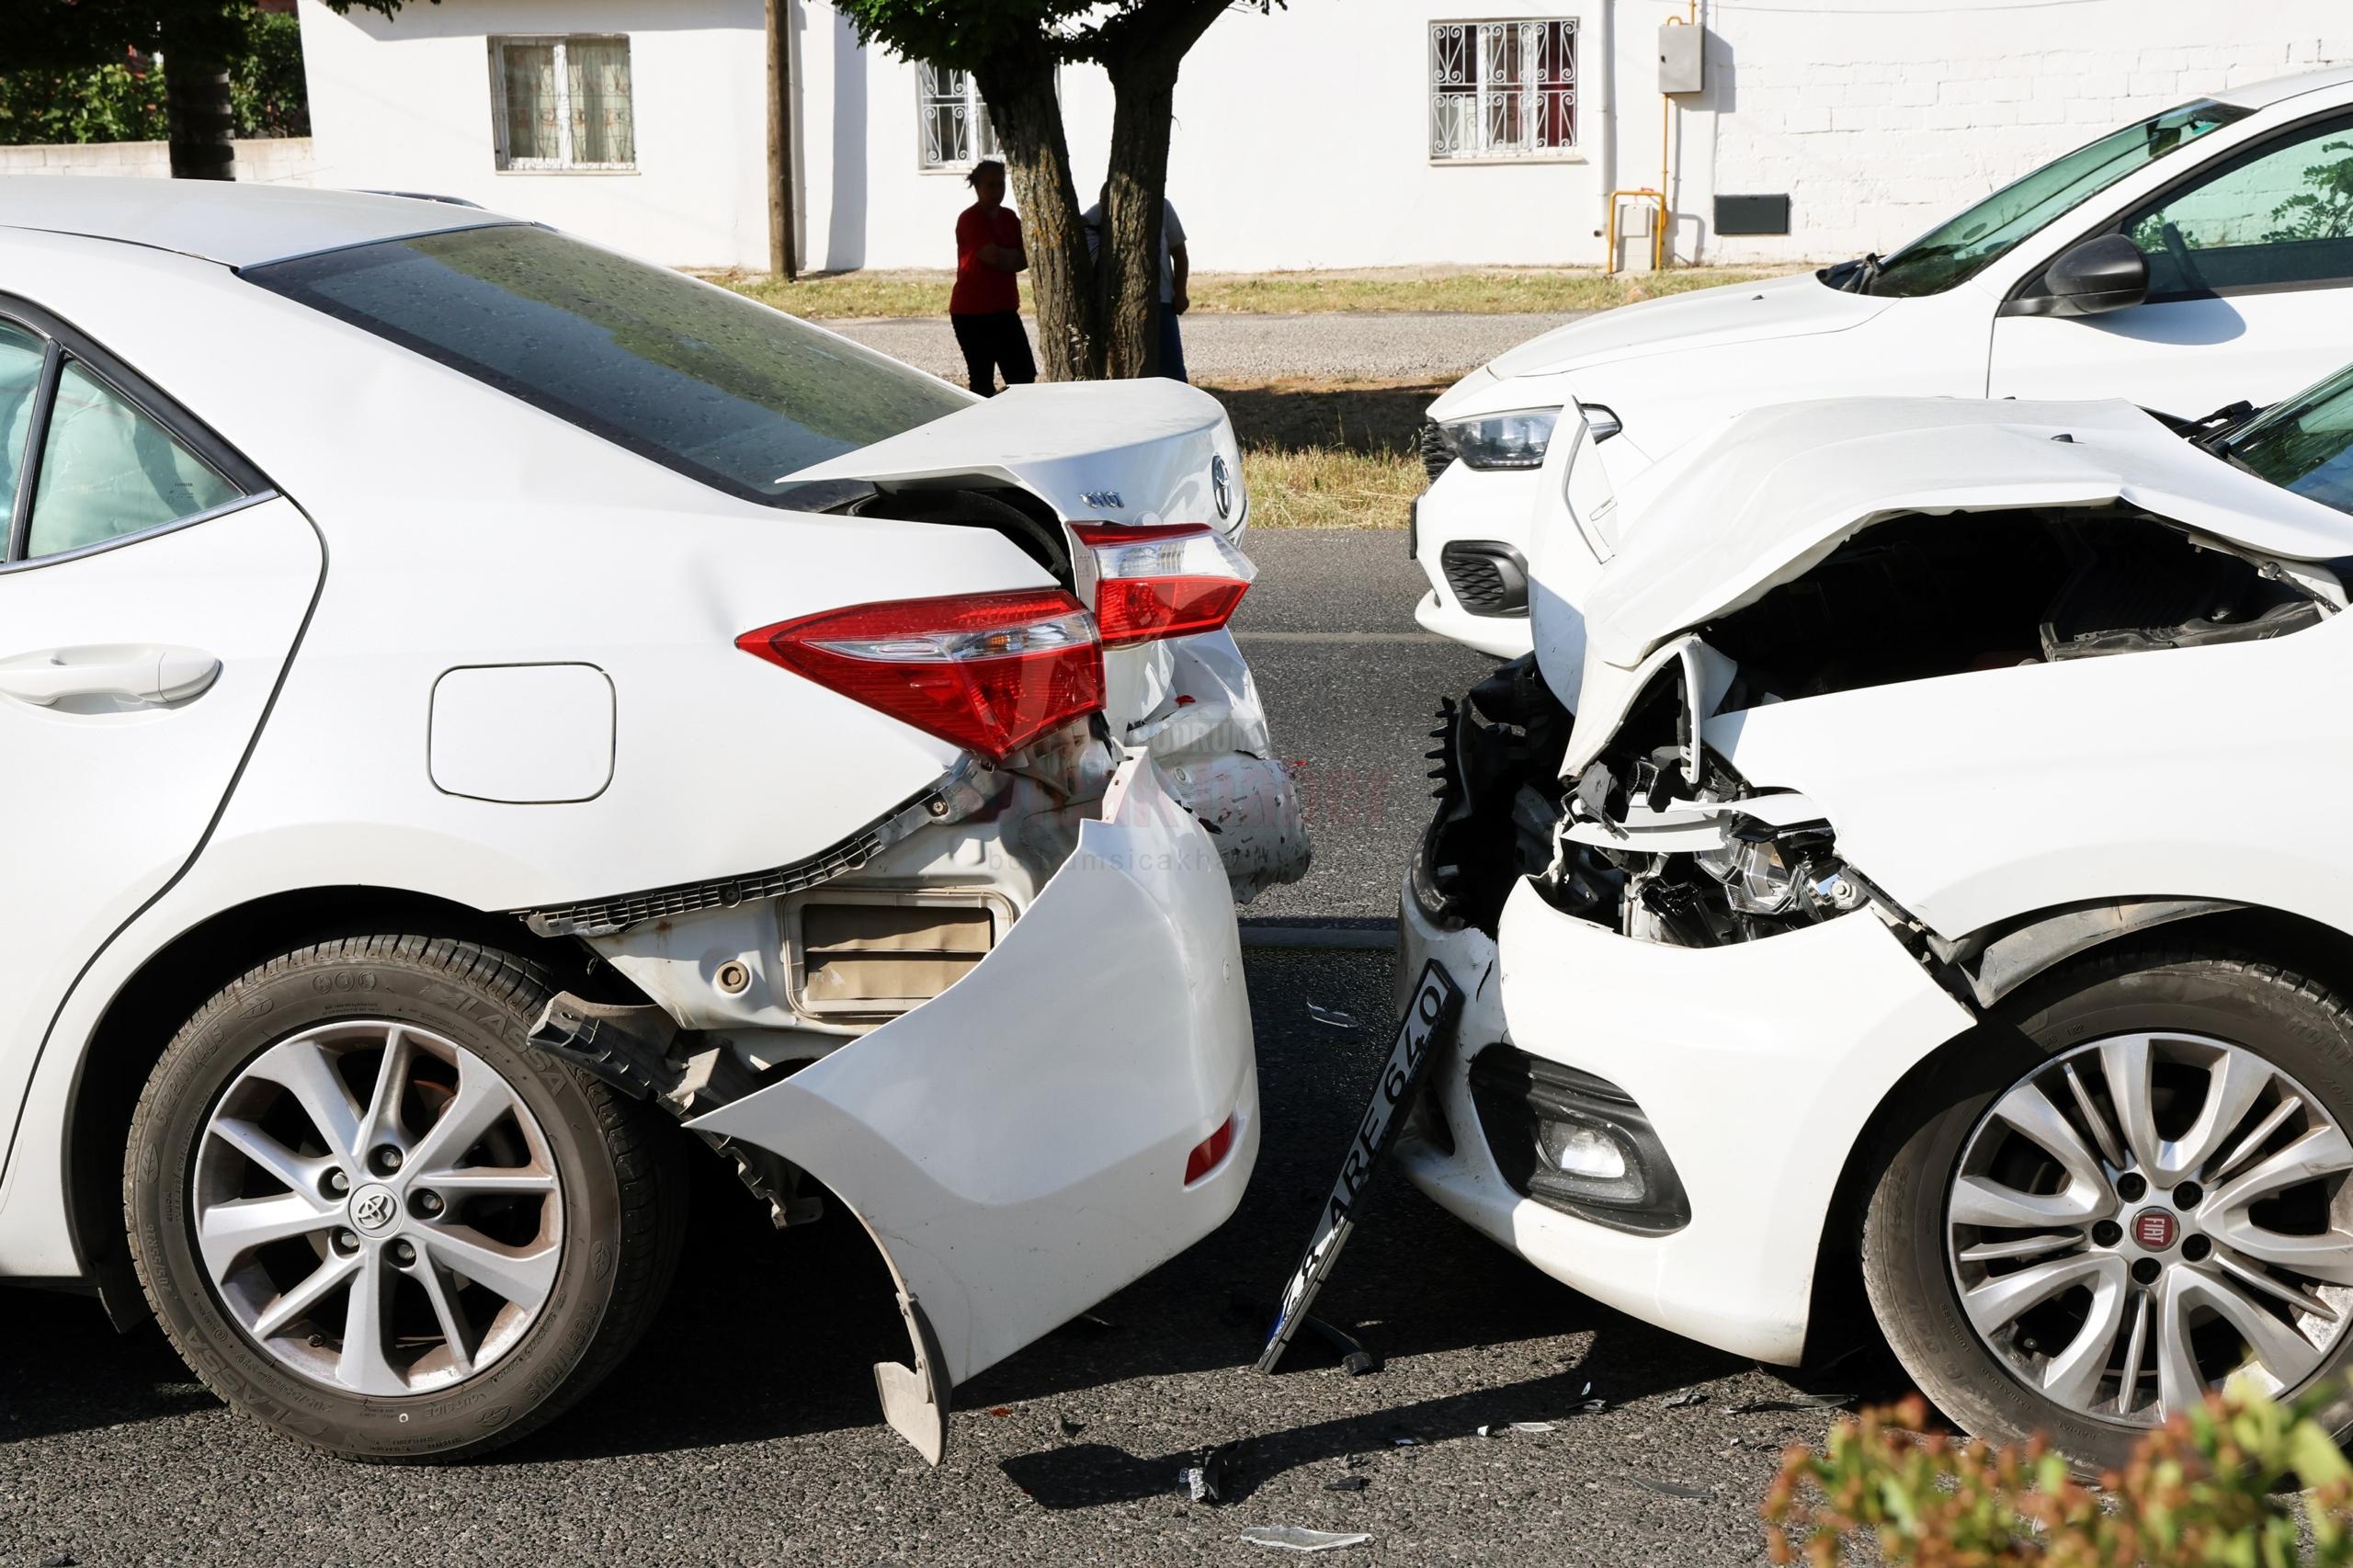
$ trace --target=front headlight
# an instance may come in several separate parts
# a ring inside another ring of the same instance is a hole
[[[1441,426],[1446,439],[1461,460],[1473,470],[1529,469],[1540,467],[1560,414],[1558,409],[1509,412],[1448,423]]]
[[[1699,852],[1696,858],[1702,869],[1723,884],[1732,906],[1750,915],[1779,915],[1790,911],[1796,903],[1797,892],[1794,869],[1784,858],[1779,844],[1769,839],[1760,842],[1732,841],[1721,849]]]

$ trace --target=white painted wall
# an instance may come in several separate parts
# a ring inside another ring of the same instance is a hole
[[[1510,15],[1569,16],[1581,21],[1581,71],[1600,57],[1608,13],[1627,0],[1550,0],[1502,7],[1454,0],[1295,0],[1271,16],[1236,9],[1222,17],[1187,61],[1178,86],[1168,189],[1188,227],[1194,266],[1217,271],[1454,263],[1538,264],[1599,258],[1604,169],[1597,156],[1598,104],[1589,88],[1580,119],[1586,147],[1573,158],[1472,165],[1433,164],[1428,155],[1428,25],[1432,20]],[[798,52],[802,136],[812,156],[804,171],[803,236],[813,267],[952,266],[954,218],[970,200],[959,176],[919,173],[915,67],[878,51],[864,55],[827,0],[802,0]],[[1104,176],[1112,111],[1110,86],[1097,68],[1067,68],[1060,81],[1065,127],[1085,203]],[[1620,70],[1654,78],[1648,27],[1620,40]],[[816,156],[830,135],[839,166],[831,179]]]
[[[1195,266],[1216,271],[1442,264],[1535,265],[1602,262],[1607,191],[1659,183],[1663,101],[1655,90],[1658,28],[1688,0],[1294,0],[1270,16],[1242,8],[1222,15],[1188,62],[1177,91],[1169,189],[1189,228]],[[1671,108],[1677,259],[1794,261],[1889,249],[2027,169],[2130,119],[2222,85],[2353,59],[2353,6],[2345,0],[2232,0],[2224,26],[2213,0],[1700,0],[1708,38],[1708,88]],[[301,0],[319,183],[453,193],[680,265],[767,267],[763,0],[460,0],[407,6],[392,20]],[[920,170],[915,68],[860,48],[830,0],[792,0],[802,257],[811,269],[951,266],[953,220],[970,199],[959,176]],[[1427,24],[1438,19],[1531,15],[1579,19],[1582,147],[1574,157],[1472,165],[1428,158]],[[639,172],[626,175],[496,172],[486,34],[625,31],[631,39]],[[1113,106],[1101,72],[1074,67],[1060,85],[1082,197],[1101,178]],[[1716,191],[1790,194],[1792,234],[1719,239],[1710,225]],[[1645,263],[1650,243],[1639,222],[1619,258]]]
[[[1695,153],[1680,197],[1689,213],[1710,213],[1714,192],[1786,191],[1793,195],[1791,236],[1710,239],[1693,218],[1683,228],[1715,260],[1818,258],[1891,250],[2018,176],[2124,122],[2228,86],[2353,61],[2353,6],[2341,0],[2092,0],[2027,6],[2017,0],[1773,0],[1773,8],[1720,0],[1706,8],[1711,28],[1709,112],[1687,116]]]
[[[416,190],[467,198],[494,210],[548,223],[673,265],[767,267],[766,98],[762,0],[450,0],[441,5],[408,4],[392,20],[357,9],[341,17],[318,0],[302,0],[300,8],[319,186]],[[496,169],[487,35],[625,32],[631,39],[637,168],[635,173],[503,172]]]
[[[169,144],[160,141],[15,145],[0,146],[0,176],[56,175],[165,178],[170,176]],[[315,163],[308,137],[238,140],[234,145],[234,177],[244,182],[309,184]]]

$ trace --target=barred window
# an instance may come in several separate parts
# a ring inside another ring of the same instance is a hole
[[[986,108],[972,78],[965,71],[925,62],[917,63],[920,115],[919,162],[928,171],[969,168],[980,159],[999,157],[1000,148]]]
[[[1552,157],[1572,153],[1577,145],[1575,77],[1577,23],[1574,18],[1439,21],[1430,24],[1430,146],[1433,161]]]
[[[635,168],[630,45],[626,36],[580,36],[558,37],[493,37],[489,41],[494,94],[496,166],[503,170],[627,170]]]

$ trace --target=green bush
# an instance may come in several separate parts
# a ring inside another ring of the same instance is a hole
[[[1870,1541],[1886,1562],[1939,1568],[2278,1568],[2302,1563],[2336,1568],[2353,1563],[2353,1466],[2313,1416],[2316,1400],[2288,1407],[2253,1392],[2234,1392],[2150,1433],[2122,1472],[2104,1475],[2097,1489],[2080,1484],[2041,1442],[2001,1449],[1927,1431],[1927,1407],[1920,1397],[1837,1423],[1821,1451],[1793,1446],[1763,1506],[1772,1562],[1830,1568],[1845,1560],[1849,1542]]]
[[[78,68],[0,70],[0,145],[166,140],[165,84],[170,63],[156,71],[153,55],[126,45],[121,61]],[[311,133],[298,19],[292,15],[250,12],[242,17],[243,46],[230,61],[231,96],[236,137],[299,137]]]

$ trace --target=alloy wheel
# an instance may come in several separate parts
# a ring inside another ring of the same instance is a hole
[[[274,1358],[307,1380],[350,1393],[396,1397],[444,1390],[483,1372],[517,1347],[546,1304],[561,1263],[563,1187],[541,1126],[511,1084],[481,1057],[435,1032],[400,1022],[347,1020],[314,1028],[273,1045],[238,1073],[208,1117],[193,1169],[191,1213],[198,1253],[214,1290],[244,1333]]]
[[[2109,1423],[2145,1427],[2192,1406],[2234,1376],[2276,1393],[2304,1382],[2336,1346],[2353,1305],[2353,1143],[2315,1096],[2248,1049],[2208,1036],[2157,1031],[2109,1035],[2048,1060],[1996,1098],[1965,1142],[1946,1198],[1946,1256],[1964,1313],[1983,1343],[2016,1379],[2066,1409]]]

